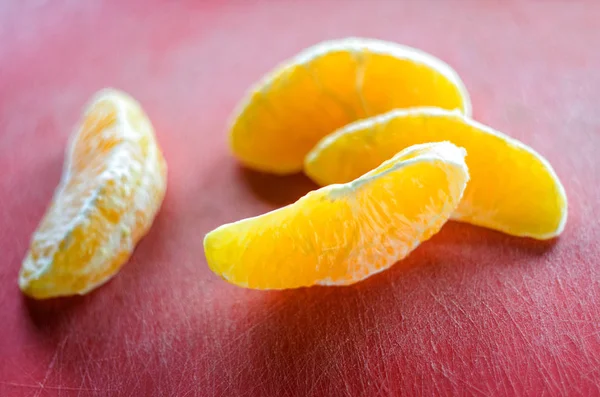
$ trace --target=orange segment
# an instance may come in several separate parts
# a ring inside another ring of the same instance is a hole
[[[406,256],[422,242],[428,239],[441,228],[458,205],[469,177],[464,160],[465,150],[446,142],[412,146],[351,183],[340,185],[331,185],[309,193],[293,204],[260,216],[221,226],[206,235],[204,242],[205,253],[209,267],[217,274],[234,284],[257,289],[280,289],[314,285],[344,285],[356,282],[385,269]]]
[[[306,49],[271,72],[256,85],[238,107],[230,129],[230,145],[235,156],[246,166],[263,171],[283,174],[301,171],[304,157],[322,137],[351,122],[399,107],[422,106],[435,106],[450,109],[458,109],[466,114],[470,114],[471,106],[468,94],[456,72],[439,59],[418,50],[392,43],[370,39],[349,38],[325,42]]]
[[[103,90],[95,96],[71,139],[61,182],[45,215],[33,236],[29,250],[23,262],[19,277],[19,286],[24,293],[34,298],[45,298],[87,293],[113,276],[129,258],[136,244],[149,229],[162,201],[166,188],[166,164],[154,136],[153,128],[139,105],[124,93],[114,90]]]
[[[350,124],[336,131],[319,142],[306,158],[305,171],[313,180],[322,185],[347,182],[375,167],[398,151],[415,144],[432,141],[447,140],[466,149],[469,155],[467,161],[472,179],[465,192],[464,197],[453,217],[455,219],[498,230],[509,234],[544,239],[555,237],[562,232],[567,218],[567,200],[563,186],[549,163],[531,148],[501,133],[470,119],[459,113],[436,108],[395,109],[384,114]]]

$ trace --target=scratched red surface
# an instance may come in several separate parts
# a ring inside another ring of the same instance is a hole
[[[367,2],[312,1],[213,3],[203,1],[114,3],[54,0],[50,2],[3,2],[0,6],[0,383],[0,396],[103,395],[157,396],[270,395],[600,395],[600,230],[598,205],[600,201],[600,51],[600,2],[510,2],[483,1]],[[226,120],[247,87],[277,62],[320,40],[349,35],[378,37],[420,47],[448,61],[461,74],[473,97],[475,117],[526,142],[550,159],[568,192],[570,217],[563,237],[552,243],[539,243],[453,222],[393,269],[349,288],[313,288],[282,292],[249,291],[231,286],[212,274],[206,266],[201,243],[205,233],[218,225],[289,203],[314,187],[304,176],[277,178],[241,170],[226,151]],[[66,139],[91,93],[107,85],[124,89],[139,99],[151,117],[170,167],[168,194],[154,227],[117,278],[87,297],[48,302],[24,300],[17,287],[17,273],[30,238],[59,179]]]

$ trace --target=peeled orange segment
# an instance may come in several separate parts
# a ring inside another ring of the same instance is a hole
[[[468,94],[456,72],[444,62],[422,51],[388,42],[371,39],[349,38],[324,42],[307,49],[281,65],[262,79],[249,93],[238,108],[230,129],[230,145],[235,156],[245,165],[258,170],[280,174],[292,173],[301,171],[304,157],[322,137],[351,122],[388,111],[395,108],[418,106],[434,106],[449,109],[458,109],[465,114],[470,115],[471,106]]]
[[[19,285],[24,294],[38,299],[87,293],[114,276],[130,256],[136,244],[148,231],[161,204],[166,190],[166,164],[154,136],[153,128],[138,103],[124,93],[114,90],[103,90],[96,95],[87,109],[80,124],[71,138],[62,179],[47,211],[33,237],[19,274]]]
[[[331,185],[309,193],[293,204],[260,216],[221,226],[208,234],[203,242],[209,267],[217,274],[234,284],[257,289],[281,289],[315,285],[347,285],[361,280],[385,269],[404,257],[439,230],[459,203],[469,177],[464,160],[465,150],[446,142],[412,146],[404,150],[375,169],[347,184]]]
[[[562,232],[567,218],[567,200],[563,186],[550,164],[541,155],[522,143],[475,121],[459,113],[436,108],[396,109],[384,114],[350,124],[336,131],[319,142],[306,158],[305,171],[313,180],[322,185],[347,182],[378,166],[381,162],[393,156],[396,152],[412,145],[430,141],[447,140],[466,149],[468,153],[467,162],[471,176],[464,198],[451,218],[501,231],[513,235],[544,239],[555,237]]]

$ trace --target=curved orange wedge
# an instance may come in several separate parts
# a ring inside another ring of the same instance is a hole
[[[19,286],[24,293],[34,298],[46,298],[87,293],[112,277],[128,259],[136,244],[149,229],[162,201],[166,187],[166,165],[155,139],[152,126],[139,105],[124,93],[114,90],[103,90],[96,95],[87,109],[80,124],[71,139],[62,179],[47,211],[33,237],[19,275]]]
[[[375,167],[398,151],[415,144],[432,141],[447,140],[466,149],[468,153],[467,163],[472,176],[463,198],[452,218],[501,231],[513,235],[544,239],[555,237],[562,232],[567,218],[567,200],[564,189],[552,167],[541,155],[522,143],[458,113],[437,108],[415,108],[411,109],[399,109],[345,126],[320,141],[305,159],[305,171],[313,180],[322,185],[347,182]]]
[[[248,94],[239,106],[233,119],[229,134],[230,144],[234,155],[246,166],[263,171],[281,174],[301,172],[304,157],[322,137],[351,122],[397,108],[417,106],[433,106],[450,109],[458,109],[466,114],[470,114],[471,106],[468,94],[461,80],[452,68],[440,60],[422,51],[392,43],[373,39],[349,38],[324,42],[304,50],[278,67],[262,79]]]
[[[221,226],[206,235],[204,242],[205,253],[209,267],[216,273],[233,284],[258,289],[280,289],[314,285],[342,285],[354,283],[385,269],[406,256],[421,243],[438,231],[458,205],[469,177],[464,160],[465,150],[446,142],[412,146],[404,150],[375,169],[347,184],[331,185],[309,193],[293,204],[260,216]]]

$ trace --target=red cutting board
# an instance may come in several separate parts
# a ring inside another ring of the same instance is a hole
[[[421,2],[375,1],[145,2],[11,1],[0,6],[0,396],[103,395],[135,396],[434,395],[600,395],[600,73],[600,3],[592,0],[575,2],[425,1]],[[202,236],[216,226],[288,204],[316,186],[302,176],[279,178],[242,170],[226,151],[227,119],[246,89],[277,63],[316,42],[351,35],[376,37],[422,48],[449,62],[459,72],[472,95],[475,117],[529,144],[550,160],[564,184],[569,198],[569,218],[564,234],[554,242],[543,243],[452,222],[403,262],[355,286],[341,288],[320,287],[279,292],[250,291],[227,284],[208,270],[202,251]],[[113,280],[89,296],[45,302],[24,300],[17,287],[17,274],[29,240],[59,180],[66,141],[86,101],[96,90],[108,86],[124,89],[140,100],[153,122],[169,166],[168,194],[155,224],[130,261]]]

